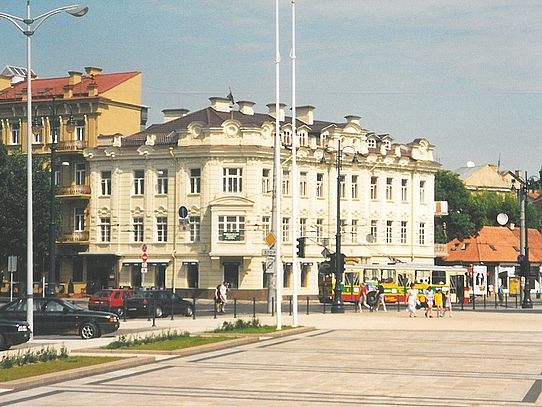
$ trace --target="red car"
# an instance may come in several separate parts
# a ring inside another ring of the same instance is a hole
[[[124,304],[124,297],[129,298],[133,296],[135,290],[129,289],[104,289],[97,292],[89,298],[88,306],[89,310],[100,311],[106,311],[115,313],[119,316],[123,316]]]

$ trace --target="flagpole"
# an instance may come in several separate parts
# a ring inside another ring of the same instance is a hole
[[[280,154],[281,150],[280,129],[280,95],[279,91],[280,77],[280,62],[279,39],[279,0],[275,0],[275,70],[276,82],[275,123],[276,127],[275,131],[274,156],[274,174],[275,178],[274,187],[274,193],[275,197],[274,204],[274,215],[273,219],[276,238],[275,247],[275,253],[274,272],[276,280],[276,330],[282,330],[282,296],[283,274],[281,256],[282,235],[280,214],[281,214],[280,206],[281,196],[281,177]]]
[[[291,0],[292,20],[292,47],[291,51],[292,73],[292,148],[291,152],[292,156],[291,160],[292,164],[292,238],[292,276],[293,280],[292,297],[292,324],[295,328],[298,324],[298,299],[299,273],[299,267],[297,255],[297,247],[296,245],[298,233],[297,204],[299,196],[299,191],[297,167],[297,145],[296,112],[296,35],[295,25],[296,21],[295,12],[295,0]]]

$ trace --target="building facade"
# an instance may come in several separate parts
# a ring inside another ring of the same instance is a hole
[[[33,120],[33,134],[32,153],[38,155],[50,155],[53,141],[56,149],[56,161],[53,166],[55,172],[56,196],[61,202],[62,223],[61,230],[57,237],[56,275],[57,281],[67,283],[70,279],[78,286],[86,285],[87,270],[103,267],[98,260],[85,255],[88,250],[90,232],[88,221],[88,205],[92,195],[88,164],[83,154],[84,149],[96,147],[99,134],[132,134],[141,130],[146,122],[147,108],[141,105],[141,72],[103,73],[101,68],[87,67],[84,73],[72,71],[65,77],[40,79],[33,76],[32,84]],[[0,135],[2,143],[6,145],[9,151],[21,150],[24,154],[27,150],[27,84],[22,78],[27,71],[8,66],[0,76]],[[34,280],[38,281],[46,273],[45,266],[35,270]],[[53,128],[57,129],[53,140]]]
[[[298,235],[307,237],[306,257],[301,260],[300,295],[317,293],[318,268],[325,247],[334,252],[336,224],[337,181],[340,192],[342,251],[352,261],[369,264],[395,261],[433,263],[434,174],[440,166],[433,159],[433,146],[424,139],[417,139],[407,144],[395,144],[389,135],[380,135],[364,130],[358,116],[348,116],[340,123],[315,120],[313,106],[297,107],[297,185],[292,185],[291,153],[292,135],[291,118],[285,116],[283,103],[277,113],[274,104],[269,104],[267,114],[256,113],[252,101],[238,101],[239,110],[233,109],[226,98],[210,98],[211,106],[191,113],[182,108],[164,111],[166,121],[124,138],[118,135],[99,137],[97,145],[87,147],[83,153],[89,164],[89,179],[92,193],[89,203],[89,256],[105,266],[101,269],[88,270],[88,278],[102,285],[210,289],[226,278],[235,289],[262,289],[268,286],[270,277],[265,271],[265,238],[271,230],[274,182],[273,153],[276,113],[281,121],[281,229],[285,295],[289,293],[293,284],[291,251],[293,227],[298,229]],[[298,224],[291,225],[293,188],[298,190]],[[141,269],[143,251],[148,259],[143,274]],[[337,176],[337,158],[342,160],[341,175]]]

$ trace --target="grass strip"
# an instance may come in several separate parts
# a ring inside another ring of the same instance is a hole
[[[263,325],[265,326],[234,328],[230,330],[224,329],[217,329],[212,332],[216,333],[225,333],[248,334],[264,334],[268,333],[277,332],[276,326]],[[293,329],[293,326],[282,326],[282,330],[286,330]]]
[[[121,359],[120,357],[105,357],[83,356],[74,356],[71,357],[36,363],[20,366],[15,366],[5,369],[0,369],[0,382],[4,382],[51,373],[100,364],[115,361]]]
[[[151,343],[141,344],[125,347],[125,349],[136,350],[161,350],[168,351],[193,347],[235,339],[237,338],[233,336],[216,336],[212,337],[198,336],[181,336],[173,338],[157,341]]]

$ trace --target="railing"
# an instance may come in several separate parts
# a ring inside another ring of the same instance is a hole
[[[436,257],[446,257],[448,254],[447,245],[445,244],[434,244],[434,253]]]
[[[83,242],[88,242],[89,240],[89,231],[73,231],[75,232],[71,232],[63,233],[61,237],[61,241],[67,243],[74,242],[72,243]]]
[[[91,193],[91,189],[89,185],[71,185],[73,186],[65,187],[59,187],[57,190],[56,195],[63,196],[71,196],[90,195]]]
[[[57,151],[75,151],[82,150],[87,147],[88,143],[85,141],[69,140],[65,140],[63,141],[59,141],[57,145]]]

